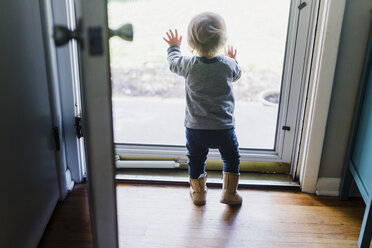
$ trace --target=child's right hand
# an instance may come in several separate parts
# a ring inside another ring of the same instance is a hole
[[[226,51],[226,48],[225,51],[225,55],[233,59],[235,59],[236,58],[237,50],[232,47],[234,46],[230,45],[229,45]]]
[[[175,45],[180,46],[182,41],[182,37],[181,35],[178,39],[178,32],[176,28],[175,31],[175,36],[173,33],[171,29],[170,28],[169,33],[167,31],[166,34],[167,35],[169,40],[167,40],[164,36],[163,39],[170,45],[168,46],[173,46]]]

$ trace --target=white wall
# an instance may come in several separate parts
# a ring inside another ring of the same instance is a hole
[[[0,127],[0,164],[1,168],[0,191],[0,247],[36,247],[41,237],[54,208],[59,196],[57,180],[54,144],[52,137],[52,127],[46,71],[45,67],[41,25],[38,0],[14,0],[0,2],[0,112],[1,116]]]
[[[328,118],[323,150],[319,174],[319,177],[325,177],[338,178],[342,177],[343,168],[352,122],[357,95],[361,78],[364,61],[372,18],[372,0],[347,0],[341,36],[337,65],[335,75],[330,108]]]

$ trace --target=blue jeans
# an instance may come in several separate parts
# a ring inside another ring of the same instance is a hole
[[[188,150],[187,155],[189,159],[188,163],[189,167],[189,176],[193,179],[197,179],[200,175],[205,173],[205,164],[209,150],[209,148],[218,148],[223,162],[223,171],[233,173],[239,173],[240,154],[238,148],[238,143],[234,128],[229,129],[217,130],[202,130],[192,129],[186,128],[186,140],[187,138],[186,146]]]

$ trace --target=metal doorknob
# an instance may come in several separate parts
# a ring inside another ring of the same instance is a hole
[[[62,46],[66,44],[71,40],[73,39],[77,40],[80,44],[81,46],[83,45],[82,40],[80,34],[80,29],[78,28],[74,30],[70,30],[67,28],[63,26],[56,25],[54,28],[53,36],[55,43],[56,46]],[[127,23],[116,29],[115,30],[109,29],[109,34],[110,38],[114,36],[117,36],[124,40],[129,41],[133,41],[133,27],[131,23]]]
[[[80,33],[78,29],[73,30],[69,30],[69,29],[63,26],[59,26],[57,24],[54,28],[53,36],[56,46],[61,46],[66,44],[72,39],[76,39],[77,41],[81,41],[81,39],[79,33]]]
[[[129,41],[133,41],[133,25],[130,23],[128,23],[123,25],[117,29],[114,30],[110,29],[109,32],[110,38],[114,36],[117,36],[124,40]]]

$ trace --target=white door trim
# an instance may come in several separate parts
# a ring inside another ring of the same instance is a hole
[[[318,181],[317,179],[316,190],[316,195],[327,196],[339,196],[339,190],[341,182],[341,178],[321,177],[319,177]]]
[[[315,193],[319,170],[325,132],[332,89],[334,75],[337,59],[341,30],[346,0],[322,0],[320,6],[314,52],[306,108],[298,166],[299,166],[298,175],[303,192]]]

